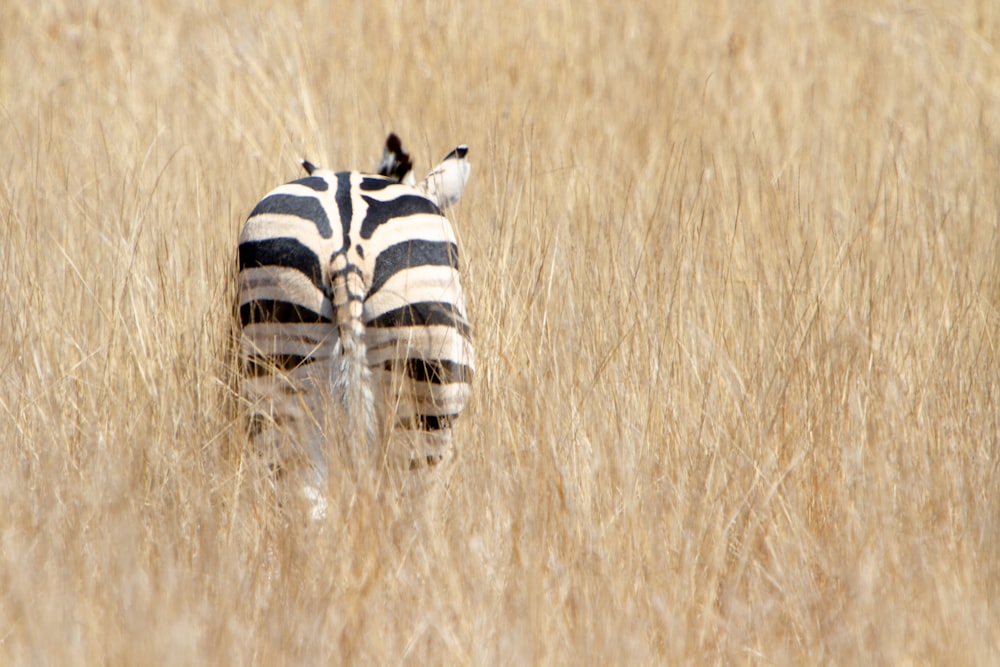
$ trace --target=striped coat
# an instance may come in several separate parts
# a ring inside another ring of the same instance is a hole
[[[355,462],[367,456],[410,467],[436,463],[449,453],[453,425],[468,400],[474,364],[470,325],[459,275],[459,254],[454,231],[441,209],[457,201],[470,173],[464,145],[454,151],[420,183],[412,182],[409,160],[394,135],[390,135],[378,173],[333,172],[302,163],[310,175],[272,190],[253,208],[240,235],[238,288],[242,381],[241,392],[251,414],[250,437],[256,448],[282,466],[301,458],[314,470],[324,472],[331,450],[338,450]]]

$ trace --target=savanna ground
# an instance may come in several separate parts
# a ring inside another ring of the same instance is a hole
[[[994,2],[419,3],[74,2],[13,0],[0,10],[0,664],[996,664],[1000,659],[1000,169],[1000,10]],[[232,389],[231,319],[237,230],[256,200],[271,187],[299,176],[299,156],[336,168],[370,168],[389,129],[407,141],[422,172],[458,142],[468,142],[475,171],[464,201],[450,214],[458,230],[479,355],[474,398],[459,429],[460,456],[412,495],[360,486],[334,474],[328,520],[313,524],[278,498],[259,462],[246,453]]]

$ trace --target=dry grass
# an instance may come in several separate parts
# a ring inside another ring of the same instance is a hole
[[[3,664],[994,664],[1000,660],[1000,168],[1000,13],[993,2],[785,2],[744,10],[740,3],[465,3],[329,3],[78,2],[0,3],[0,649]],[[424,169],[460,140],[471,145],[475,179],[453,216],[462,240],[481,367],[456,463],[407,496],[335,480],[330,520],[313,526],[277,498],[255,461],[240,455],[226,356],[238,226],[261,193],[296,175],[299,155],[339,168],[369,167],[390,128],[407,140]]]

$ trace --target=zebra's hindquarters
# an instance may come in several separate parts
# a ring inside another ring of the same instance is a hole
[[[240,236],[239,296],[244,380],[242,394],[252,415],[251,441],[279,461],[300,460],[324,473],[334,452],[342,450],[349,466],[361,466],[381,449],[383,460],[406,469],[440,461],[451,449],[453,424],[465,407],[474,366],[470,329],[459,274],[457,241],[441,207],[455,202],[469,173],[462,146],[428,176],[438,188],[411,186],[392,169],[392,177],[354,172],[332,172],[303,163],[310,176],[281,186],[264,197],[251,213]],[[406,165],[406,153],[392,151]]]
[[[309,477],[324,476],[327,469],[324,434],[328,431],[330,393],[326,379],[330,364],[319,363],[288,371],[276,369],[266,375],[247,376],[242,379],[241,394],[245,402],[249,420],[249,441],[252,449],[273,471],[297,470],[305,472]]]
[[[325,294],[295,267],[274,263],[265,265],[259,248],[268,242],[255,240],[241,245],[241,268],[238,280],[240,323],[239,356],[242,376],[240,391],[249,419],[249,438],[252,449],[275,469],[306,468],[322,475],[327,467],[323,434],[329,430],[330,381],[340,355],[332,308]],[[285,242],[279,238],[270,248]]]
[[[414,467],[437,463],[453,452],[452,435],[454,423],[463,411],[469,396],[474,364],[471,337],[458,270],[457,251],[449,240],[451,249],[445,261],[435,265],[415,252],[408,255],[409,261],[399,261],[395,272],[378,291],[369,295],[365,308],[367,356],[380,413],[386,415],[387,457],[395,466]]]

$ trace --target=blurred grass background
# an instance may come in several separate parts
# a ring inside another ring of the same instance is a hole
[[[97,2],[44,1],[0,5],[0,663],[12,664],[994,664],[1000,659],[1000,266],[1000,9],[992,2],[559,3]],[[459,233],[479,358],[473,403],[459,427],[460,457],[416,494],[370,493],[335,478],[329,519],[314,525],[279,500],[259,465],[245,455],[231,391],[230,321],[238,228],[262,193],[299,175],[298,157],[339,169],[372,167],[388,130],[400,133],[422,172],[460,141],[470,144],[474,179],[452,217]]]

